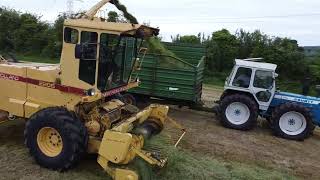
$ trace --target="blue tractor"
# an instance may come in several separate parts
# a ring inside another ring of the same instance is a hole
[[[309,137],[312,133],[316,126],[320,126],[320,98],[306,96],[279,91],[277,90],[275,80],[278,75],[275,72],[277,65],[268,63],[256,62],[260,59],[247,59],[243,60],[235,60],[235,65],[231,73],[225,83],[225,90],[219,101],[219,118],[221,122],[225,127],[240,130],[250,130],[255,126],[258,116],[261,116],[269,121],[275,135],[292,140],[303,140]]]

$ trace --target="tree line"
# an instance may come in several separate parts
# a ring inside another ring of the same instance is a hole
[[[273,63],[278,65],[278,73],[280,73],[283,78],[297,80],[301,80],[306,77],[310,77],[314,81],[320,81],[320,65],[319,67],[320,59],[320,54],[312,59],[305,57],[303,48],[299,46],[297,41],[293,39],[269,36],[258,30],[251,32],[247,32],[241,29],[234,34],[231,34],[228,30],[224,29],[219,31],[213,32],[211,36],[205,37],[199,33],[198,35],[192,35],[182,36],[178,35],[172,38],[172,42],[183,43],[203,44],[207,50],[207,73],[212,73],[230,71],[236,58],[243,59],[252,57],[253,58],[262,58],[267,62]]]
[[[200,33],[198,35],[176,36],[172,37],[173,42],[197,44],[202,44],[206,47],[207,53],[207,62],[206,69],[207,75],[213,75],[217,73],[229,72],[232,67],[235,58],[263,57],[266,62],[274,63],[278,65],[278,71],[283,78],[298,80],[302,80],[306,76],[311,77],[313,81],[319,83],[320,77],[320,55],[311,59],[304,56],[303,48],[299,47],[298,42],[292,39],[269,36],[257,30],[253,32],[248,32],[240,30],[234,34],[225,29],[211,33],[213,34],[207,37]],[[63,32],[63,21],[67,18],[66,14],[60,14],[52,24],[40,20],[41,17],[33,14],[20,12],[2,7],[0,11],[0,52],[5,52],[14,54],[37,55],[53,58],[59,58],[61,53]],[[108,21],[119,22],[123,22],[127,20],[123,17],[115,12],[109,12],[108,17]]]

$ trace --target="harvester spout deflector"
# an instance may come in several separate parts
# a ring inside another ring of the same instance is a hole
[[[112,0],[103,0],[99,2],[88,11],[85,13],[85,16],[89,19],[93,19],[95,15],[96,15],[99,10],[100,9],[106,4]]]

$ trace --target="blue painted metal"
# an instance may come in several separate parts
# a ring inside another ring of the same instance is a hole
[[[274,97],[270,105],[269,109],[272,109],[276,107],[286,103],[293,102],[300,104],[301,104],[305,107],[309,108],[311,111],[314,123],[319,126],[320,126],[320,98],[313,97],[309,96],[305,96],[298,94],[289,93],[285,92],[276,92]],[[268,111],[268,113],[271,113],[271,111]]]

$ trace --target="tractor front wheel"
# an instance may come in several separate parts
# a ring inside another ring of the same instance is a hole
[[[38,112],[29,119],[26,124],[25,133],[25,143],[29,150],[31,155],[33,156],[38,164],[46,168],[62,171],[68,170],[78,163],[82,156],[86,151],[88,139],[88,135],[86,129],[82,123],[78,120],[74,114],[63,108],[48,108]]]
[[[273,130],[275,135],[286,139],[295,140],[303,140],[309,137],[312,133],[315,127],[312,121],[312,117],[310,111],[306,108],[303,106],[296,103],[288,103],[280,106],[276,108],[275,109],[272,115],[272,124]]]
[[[220,118],[222,125],[228,128],[230,128],[238,130],[248,130],[252,129],[255,125],[257,120],[258,114],[258,108],[256,102],[249,97],[245,95],[241,94],[233,94],[223,98],[220,104]]]

